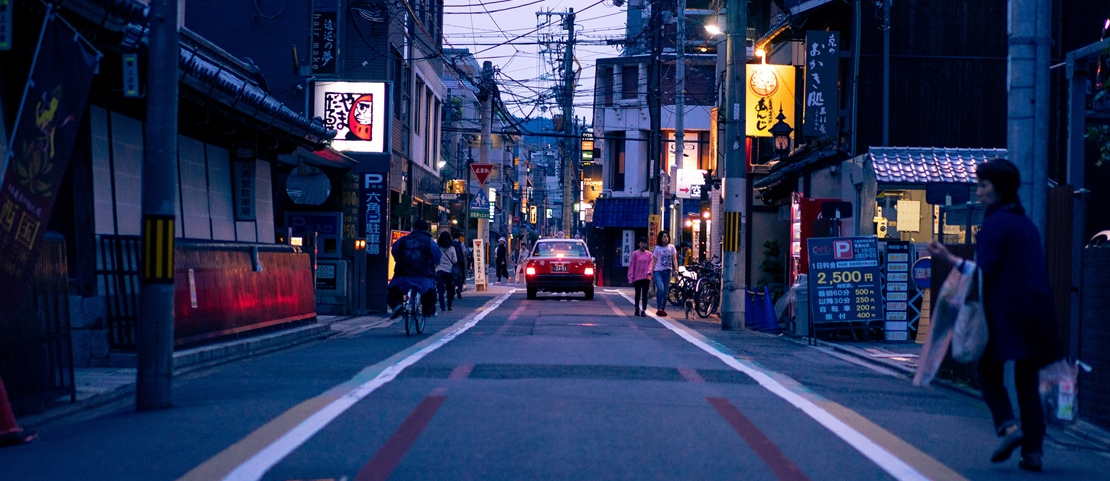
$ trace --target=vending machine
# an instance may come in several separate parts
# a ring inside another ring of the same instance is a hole
[[[809,199],[804,197],[799,193],[793,193],[791,203],[791,230],[789,276],[789,285],[795,284],[798,274],[807,273],[808,256],[805,250],[805,240],[814,237],[825,237],[829,235],[827,226],[819,232],[815,227],[822,211],[822,205],[826,202],[839,202],[839,199]]]

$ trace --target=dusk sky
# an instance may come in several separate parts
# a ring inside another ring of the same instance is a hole
[[[558,106],[549,93],[552,85],[550,61],[557,57],[540,55],[538,43],[544,37],[563,42],[567,36],[561,25],[562,15],[537,15],[538,11],[564,13],[572,7],[576,15],[576,46],[575,51],[579,80],[575,93],[575,115],[590,119],[596,59],[619,56],[621,50],[604,44],[606,39],[618,39],[624,36],[627,2],[618,7],[610,0],[449,0],[444,4],[445,48],[467,48],[474,54],[478,62],[491,61],[498,72],[496,76],[503,101],[514,114],[521,117],[549,117]]]

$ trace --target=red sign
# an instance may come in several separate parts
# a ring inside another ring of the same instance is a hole
[[[471,164],[471,168],[480,184],[484,185],[493,169],[493,164]]]

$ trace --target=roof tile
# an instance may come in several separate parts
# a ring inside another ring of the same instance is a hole
[[[919,184],[936,182],[971,184],[977,182],[974,172],[976,165],[992,158],[1007,158],[1007,149],[908,147],[870,147],[869,154],[878,182]]]

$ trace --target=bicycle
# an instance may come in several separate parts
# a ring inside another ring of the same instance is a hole
[[[668,300],[673,307],[683,307],[694,295],[697,276],[695,272],[684,267],[680,267],[678,274],[672,277],[668,292]]]
[[[721,265],[708,261],[701,264],[698,268],[698,279],[694,290],[695,306],[695,310],[700,317],[705,318],[718,311],[721,299]]]
[[[426,316],[422,312],[422,307],[420,303],[420,295],[416,288],[410,288],[403,298],[402,305],[402,315],[404,320],[406,335],[411,336],[414,330],[416,334],[421,334],[424,329],[426,321]]]

